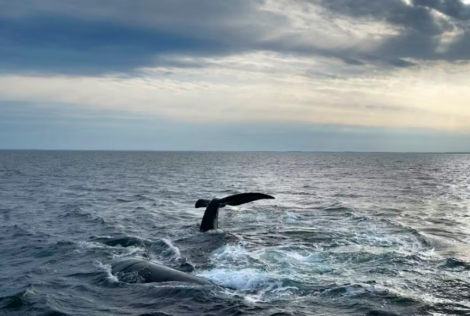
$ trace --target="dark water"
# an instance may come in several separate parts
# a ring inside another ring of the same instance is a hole
[[[470,315],[470,155],[383,154],[233,153],[84,152],[0,151],[0,315],[437,315]],[[174,283],[158,284],[126,283],[110,273],[110,263],[118,258],[144,258],[176,268],[194,266],[194,273],[222,286],[203,286]],[[202,234],[197,229],[204,210],[194,208],[194,202],[200,198],[220,197],[250,191],[272,194],[277,200],[265,200],[221,210],[219,225],[223,231]]]

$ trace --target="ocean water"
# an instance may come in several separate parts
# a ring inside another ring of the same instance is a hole
[[[470,155],[432,154],[227,153],[167,152],[108,152],[0,151],[0,315],[354,315],[470,315]],[[140,258],[190,272],[212,281],[215,286],[203,286],[180,283],[144,284],[135,279],[111,274],[110,263],[121,258]],[[193,207],[198,198],[222,197],[243,192],[260,192],[274,195],[276,200],[263,200],[235,207],[226,207],[220,211],[218,231],[202,233],[197,229],[204,211]]]

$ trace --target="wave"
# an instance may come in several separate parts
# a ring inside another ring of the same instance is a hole
[[[144,201],[145,202],[156,202],[156,200],[155,199],[145,195],[141,194],[136,194],[129,197],[122,197],[116,198],[116,201],[122,203],[140,202]]]
[[[470,270],[470,262],[468,262],[454,258],[447,258],[443,264],[442,263],[441,268],[445,269],[454,270],[465,271]]]
[[[0,297],[0,309],[19,309],[23,307],[26,307],[31,305],[30,301],[28,301],[28,297],[35,294],[36,292],[33,285],[31,284],[25,286],[25,289],[10,296]]]
[[[86,219],[87,221],[96,223],[100,224],[104,224],[105,222],[104,218],[93,213],[94,212],[87,211],[83,209],[76,205],[67,205],[66,207],[67,211],[59,216],[61,218],[70,218],[68,217]]]
[[[240,290],[247,290],[256,289],[265,286],[268,282],[268,278],[266,273],[260,270],[252,269],[233,270],[225,269],[212,269],[214,270],[204,271],[198,272],[196,275],[207,279],[218,285],[233,289]]]
[[[94,265],[99,269],[105,272],[107,280],[112,283],[118,283],[119,281],[119,280],[116,276],[112,274],[112,268],[110,264],[104,264],[100,261],[96,260],[95,262],[94,260]]]
[[[109,237],[95,238],[91,238],[95,240],[93,241],[99,242],[108,246],[114,247],[119,246],[123,247],[136,246],[143,246],[145,247],[150,245],[152,241],[141,238],[130,236],[121,236],[119,237],[115,237],[113,238]]]
[[[92,237],[91,239],[96,246],[96,243],[116,248],[134,248],[134,251],[130,251],[118,256],[115,255],[114,258],[120,258],[134,255],[136,252],[140,251],[147,256],[154,257],[157,261],[161,259],[173,261],[181,260],[181,253],[178,247],[173,244],[169,239],[164,238],[155,241],[133,236],[120,236],[118,237]]]
[[[25,237],[42,239],[43,238],[48,238],[52,235],[39,231],[34,231],[35,229],[34,227],[27,224],[20,225],[16,224],[14,225],[4,225],[0,226],[0,230],[3,234],[0,238],[7,239],[11,239]]]

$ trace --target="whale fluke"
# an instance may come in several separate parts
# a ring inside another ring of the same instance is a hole
[[[199,199],[195,205],[196,208],[203,207],[207,207],[203,217],[200,228],[200,231],[204,232],[209,230],[218,228],[218,212],[219,208],[229,205],[234,206],[243,204],[262,199],[276,199],[272,196],[260,193],[243,193],[226,197],[222,199],[217,199],[217,198],[210,200]]]
[[[206,207],[209,205],[210,201],[211,200],[200,199],[196,202],[195,207],[195,208]]]
[[[235,206],[243,204],[262,199],[275,199],[274,197],[266,194],[258,193],[242,193],[223,198],[221,201],[221,203],[226,205]]]

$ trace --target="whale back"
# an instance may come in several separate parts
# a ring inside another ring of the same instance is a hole
[[[112,267],[112,274],[137,272],[142,279],[144,283],[161,282],[170,282],[172,281],[193,283],[203,285],[213,285],[210,281],[171,268],[146,261],[137,259],[129,259],[131,260],[126,260],[115,263]]]

